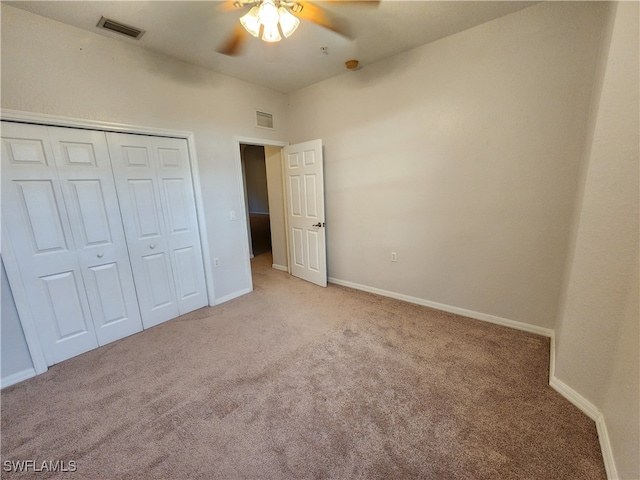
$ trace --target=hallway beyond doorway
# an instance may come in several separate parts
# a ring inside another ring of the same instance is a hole
[[[272,248],[271,241],[270,218],[270,214],[262,214],[250,213],[250,231],[254,257],[267,252],[271,252]]]

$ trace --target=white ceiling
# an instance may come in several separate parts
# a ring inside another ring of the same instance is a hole
[[[158,52],[237,78],[284,93],[290,92],[345,72],[345,60],[358,59],[362,69],[371,63],[525,8],[537,2],[511,1],[407,1],[383,0],[378,7],[369,7],[352,2],[341,4],[337,2],[314,2],[348,21],[354,38],[350,40],[304,20],[297,31],[289,38],[275,44],[268,44],[250,36],[241,55],[237,57],[227,57],[214,51],[231,32],[242,11],[223,12],[216,1],[8,1],[3,3],[89,31]],[[101,15],[147,31],[140,40],[134,40],[96,27]],[[328,55],[322,52],[321,47],[327,47]]]

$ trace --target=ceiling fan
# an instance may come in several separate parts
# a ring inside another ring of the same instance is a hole
[[[222,11],[235,11],[245,9],[250,6],[249,11],[241,17],[230,35],[217,51],[225,55],[234,56],[239,54],[248,36],[261,37],[266,42],[276,42],[281,40],[283,35],[287,37],[291,36],[300,24],[300,20],[309,21],[351,39],[347,23],[343,20],[325,9],[309,1],[301,0],[227,0],[219,6]],[[333,0],[333,2],[347,4],[378,5],[380,0],[369,0],[347,1]]]

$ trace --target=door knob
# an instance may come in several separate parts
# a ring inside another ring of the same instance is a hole
[[[103,253],[98,253],[97,256],[98,258],[102,258],[103,257]]]
[[[318,222],[318,223],[311,226],[315,227],[323,227],[325,226],[325,222]]]

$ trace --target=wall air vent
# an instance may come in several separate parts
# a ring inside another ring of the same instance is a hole
[[[99,22],[98,21],[97,27],[112,31],[135,39],[140,39],[144,35],[145,31],[138,28],[123,24],[114,20],[103,17],[102,16]]]
[[[273,114],[265,112],[256,110],[256,126],[262,128],[270,129],[274,130]]]

